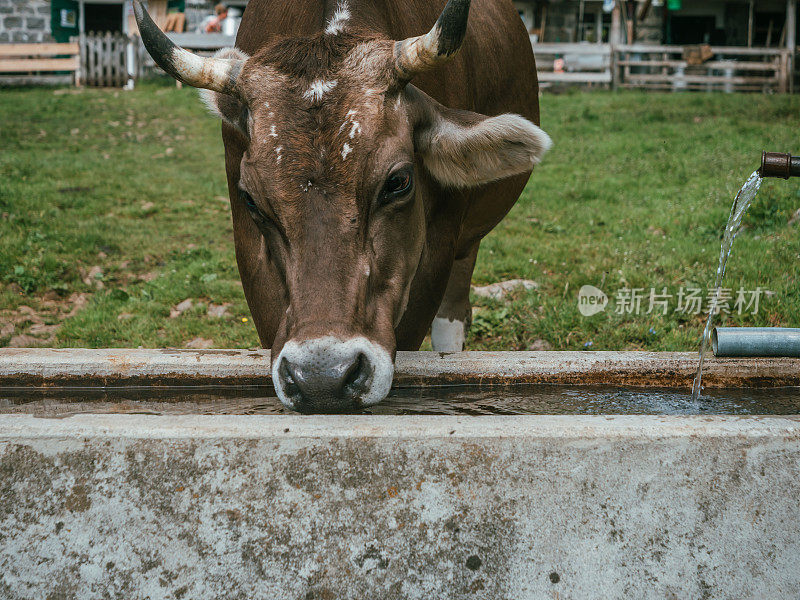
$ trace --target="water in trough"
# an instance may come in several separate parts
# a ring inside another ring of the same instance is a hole
[[[433,386],[396,388],[382,404],[357,412],[361,414],[388,415],[588,415],[595,414],[704,415],[790,415],[800,413],[800,388],[711,389],[695,402],[684,390],[668,389],[546,385],[499,385],[495,386]],[[87,413],[177,415],[186,414],[226,414],[267,415],[296,414],[284,408],[270,387],[250,387],[190,388],[146,388],[0,389],[0,414],[24,414],[55,418]]]

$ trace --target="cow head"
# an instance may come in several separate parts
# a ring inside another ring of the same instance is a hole
[[[285,312],[272,345],[274,386],[284,405],[303,411],[329,411],[376,404],[388,394],[393,377],[394,331],[404,313],[412,281],[422,257],[426,231],[425,207],[421,199],[432,187],[451,188],[475,186],[531,170],[551,144],[547,135],[529,120],[510,114],[491,117],[444,107],[408,83],[414,76],[446,62],[460,47],[466,30],[470,0],[450,0],[433,29],[425,35],[396,42],[347,28],[348,10],[343,3],[328,23],[327,30],[309,38],[279,40],[250,57],[235,49],[222,51],[212,58],[201,58],[173,45],[136,1],[134,5],[143,42],[160,67],[179,80],[202,89],[207,105],[239,133],[246,148],[241,163],[237,202],[247,210],[262,240],[259,251],[276,267],[282,280]],[[426,176],[415,171],[422,166]]]

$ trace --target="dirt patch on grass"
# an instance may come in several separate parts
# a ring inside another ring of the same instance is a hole
[[[13,309],[0,311],[0,320],[3,324],[0,328],[0,346],[16,348],[31,347],[44,347],[53,345],[61,325],[65,320],[74,316],[88,304],[90,296],[83,293],[74,293],[65,299],[54,292],[48,292],[39,298],[31,298],[29,305],[20,305]]]

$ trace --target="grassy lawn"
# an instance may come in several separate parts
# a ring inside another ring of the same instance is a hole
[[[241,289],[235,263],[218,122],[206,115],[194,91],[151,83],[129,93],[100,90],[0,90],[0,346],[181,347],[190,344],[253,348],[259,344]],[[525,349],[531,346],[565,349],[695,350],[704,315],[676,309],[679,289],[700,288],[704,297],[716,270],[720,238],[734,194],[759,161],[761,149],[799,152],[800,97],[743,95],[649,94],[631,92],[546,95],[542,98],[542,125],[556,143],[511,214],[483,243],[474,280],[479,285],[515,278],[536,280],[537,290],[514,292],[502,300],[477,299],[469,349]],[[766,181],[734,248],[725,286],[734,290],[766,288],[757,313],[732,311],[727,323],[757,326],[800,326],[800,226],[788,222],[800,205],[800,181]],[[603,289],[610,299],[605,311],[587,318],[578,311],[577,291],[586,284]],[[641,312],[618,314],[618,289],[642,289]],[[671,294],[666,316],[658,310],[648,314],[650,289]]]

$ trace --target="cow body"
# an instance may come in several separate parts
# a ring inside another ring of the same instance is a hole
[[[442,304],[454,261],[462,261],[460,279],[454,286],[457,297],[451,299],[450,314],[440,312],[441,318],[464,322],[468,321],[468,284],[480,240],[500,222],[517,200],[530,176],[528,172],[473,189],[459,190],[447,189],[428,178],[428,192],[424,197],[427,228],[423,257],[413,281],[407,308],[395,332],[398,350],[418,350]],[[539,125],[538,84],[534,57],[527,33],[510,0],[475,0],[471,10],[467,34],[461,51],[446,68],[420,76],[413,81],[415,85],[445,106],[490,115],[515,112]],[[245,148],[244,142],[230,126],[224,126],[223,137],[225,143],[228,183],[232,201],[237,257],[245,292],[262,344],[271,349],[286,307],[279,275],[260,252],[260,235],[251,226],[249,215],[237,205],[239,167]],[[325,30],[339,3],[310,0],[251,0],[245,12],[237,39],[237,47],[250,55],[282,38],[311,36]],[[413,0],[401,2],[379,2],[372,0],[349,0],[347,27],[361,27],[376,31],[389,39],[403,39],[426,30],[442,11],[445,0]]]
[[[509,0],[475,0],[448,0],[413,0],[409,2],[361,0],[314,1],[252,0],[245,13],[236,46],[205,60],[175,46],[160,32],[138,2],[133,3],[145,45],[162,68],[180,80],[203,89],[204,101],[222,120],[237,260],[247,300],[262,344],[272,350],[273,383],[282,402],[293,409],[309,411],[345,410],[381,401],[391,386],[395,351],[417,349],[431,327],[434,350],[461,350],[470,315],[469,286],[480,240],[509,212],[551,140],[538,126],[538,86],[532,49],[522,23]],[[417,35],[435,21],[428,35]]]

